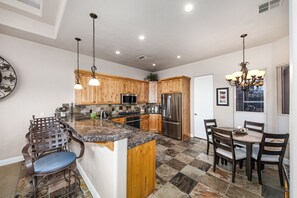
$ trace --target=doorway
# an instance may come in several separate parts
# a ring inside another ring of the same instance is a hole
[[[213,101],[214,96],[213,79],[213,75],[204,75],[206,76],[202,76],[194,77],[194,136],[200,138],[206,139],[206,136],[204,124],[204,119],[212,119],[213,117]]]

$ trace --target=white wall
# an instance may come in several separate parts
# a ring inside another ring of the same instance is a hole
[[[39,116],[43,111],[45,115],[53,115],[56,107],[60,107],[62,103],[69,103],[74,101],[74,92],[73,88],[74,82],[74,74],[73,72],[76,68],[76,53],[51,47],[5,35],[0,34],[0,56],[7,60],[15,69],[18,77],[18,83],[15,90],[7,97],[0,101],[0,133],[1,137],[0,154],[0,160],[20,156],[22,147],[26,144],[24,136],[27,132],[29,125],[29,121],[33,115]],[[139,79],[144,79],[148,72],[138,69],[98,59],[96,59],[96,65],[101,73],[124,76]],[[81,69],[89,70],[92,63],[92,57],[81,55]]]
[[[214,107],[214,117],[217,119],[218,125],[225,126],[231,126],[235,125],[233,115],[234,105],[233,88],[229,86],[225,79],[225,75],[232,73],[235,71],[239,71],[238,63],[242,62],[242,51],[235,52],[192,63],[173,68],[160,71],[158,73],[161,79],[164,78],[183,75],[191,77],[200,76],[210,74],[214,74],[214,96],[215,96],[216,88],[225,87],[230,87],[230,97],[229,106],[216,106],[216,100],[215,97],[213,103]],[[270,132],[275,132],[284,127],[282,126],[277,127],[277,111],[276,106],[277,102],[276,91],[276,66],[283,64],[288,64],[289,60],[289,41],[287,36],[275,42],[257,47],[246,49],[246,60],[250,62],[249,69],[267,69],[267,74],[265,78],[266,88],[266,100],[265,113],[262,113],[266,120],[267,130]],[[194,107],[193,96],[193,80],[191,80],[191,132],[193,135],[193,111]],[[288,122],[280,124],[288,125]]]

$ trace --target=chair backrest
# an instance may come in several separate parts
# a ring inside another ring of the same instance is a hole
[[[244,128],[248,128],[246,129],[257,132],[262,133],[264,132],[264,123],[260,123],[251,121],[244,121]]]
[[[233,142],[233,138],[232,131],[225,130],[220,128],[213,127],[211,131],[213,140],[214,151],[216,154],[216,150],[219,148],[225,151],[233,153],[232,154],[232,158],[235,159],[234,146]]]
[[[282,162],[286,149],[289,137],[289,135],[288,133],[284,134],[279,134],[263,133],[262,142],[261,140],[260,149],[258,155],[258,160],[261,160],[262,155],[266,155],[279,156],[279,162]]]
[[[212,134],[211,132],[211,128],[213,127],[217,127],[216,119],[204,119],[205,130],[206,132],[207,139],[210,137],[208,136]]]
[[[65,149],[67,145],[68,141],[68,131],[61,124],[59,120],[54,117],[48,117],[46,118],[40,118],[32,120],[29,129],[29,140],[31,145],[34,149],[33,151],[35,156],[37,157],[45,153],[60,149]]]

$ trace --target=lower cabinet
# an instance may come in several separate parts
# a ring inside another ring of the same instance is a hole
[[[140,130],[147,131],[149,130],[149,115],[141,115],[140,118]]]
[[[155,172],[156,170],[156,140],[151,141],[128,150],[127,165],[127,198],[142,198],[147,197],[154,192],[155,188],[156,176]]]
[[[162,127],[161,126],[161,114],[150,114],[149,119],[149,131],[156,132],[160,132]]]

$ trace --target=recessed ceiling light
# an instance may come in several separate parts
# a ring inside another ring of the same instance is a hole
[[[120,53],[120,51],[115,51],[115,53],[119,55]]]
[[[139,38],[140,40],[144,40],[145,38],[145,36],[144,35],[140,35]]]
[[[182,57],[179,55],[176,57],[179,59]]]
[[[155,67],[157,65],[154,63],[151,65]]]
[[[192,11],[193,9],[193,5],[191,4],[186,4],[184,8],[185,11],[188,12]]]

